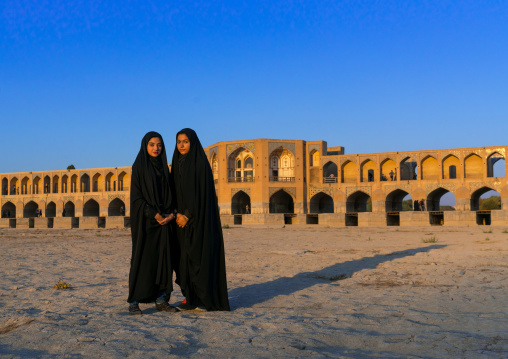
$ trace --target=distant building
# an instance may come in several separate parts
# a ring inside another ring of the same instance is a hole
[[[225,141],[214,144],[205,149],[212,167],[223,224],[315,223],[340,226],[349,225],[412,225],[508,224],[508,182],[505,177],[506,169],[505,157],[508,146],[467,148],[361,154],[344,154],[344,147],[328,147],[325,141],[255,139],[240,141]],[[90,225],[123,226],[126,222],[121,216],[124,208],[126,217],[130,216],[130,167],[83,169],[0,174],[2,219],[0,226],[12,226],[13,222],[6,218],[7,214],[13,219],[33,218],[36,210],[41,210],[40,226],[50,225],[68,227],[73,220],[76,226]],[[479,196],[491,190],[497,191],[501,197],[500,211],[479,211]],[[402,200],[409,195],[414,200],[424,200],[426,212],[403,211]],[[455,211],[441,211],[439,204],[441,197],[448,192],[452,192],[456,200]],[[495,165],[504,167],[503,176],[495,176]],[[24,223],[21,219],[16,225]]]

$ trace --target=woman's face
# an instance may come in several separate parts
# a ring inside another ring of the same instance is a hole
[[[147,149],[148,154],[153,157],[158,157],[160,154],[162,150],[162,143],[161,139],[157,137],[154,137],[149,140],[148,144]]]
[[[190,141],[186,134],[179,134],[177,137],[177,148],[180,154],[183,155],[187,154],[189,152],[190,148]]]

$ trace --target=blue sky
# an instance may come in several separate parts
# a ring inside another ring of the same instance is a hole
[[[194,127],[205,147],[217,141],[256,138],[282,138],[327,141],[329,146],[345,146],[347,153],[360,153],[478,146],[505,145],[508,126],[508,1],[173,1],[18,1],[4,0],[0,6],[0,89],[1,153],[0,172],[65,169],[71,163],[80,168],[131,165],[139,148],[141,139],[148,130],[156,130],[163,135],[170,154],[173,150],[175,132],[184,127]]]

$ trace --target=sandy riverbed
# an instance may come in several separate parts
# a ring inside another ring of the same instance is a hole
[[[142,305],[143,316],[128,316],[127,311],[127,280],[131,248],[130,230],[37,230],[0,229],[0,356],[8,358],[93,357],[100,358],[165,358],[173,356],[238,357],[437,358],[504,358],[508,356],[508,227],[430,227],[327,228],[319,226],[289,226],[244,226],[224,229],[231,312],[204,312],[164,313],[156,311],[153,305]],[[70,290],[56,290],[51,287],[61,279],[71,284]],[[177,303],[183,299],[178,289],[170,303]]]

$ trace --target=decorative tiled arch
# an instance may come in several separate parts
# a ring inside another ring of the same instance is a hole
[[[275,150],[280,147],[283,147],[288,149],[289,150],[296,156],[295,147],[295,143],[277,142],[269,142],[268,145],[269,154],[270,154]]]
[[[365,193],[369,195],[370,196],[372,196],[372,187],[368,186],[349,186],[347,187],[346,188],[346,197],[349,197],[349,195],[355,192],[360,191]]]
[[[226,147],[226,154],[228,158],[230,154],[239,148],[242,147],[252,152],[253,154],[255,151],[255,146],[253,142],[248,142],[244,143],[228,144]]]
[[[250,196],[251,194],[251,189],[249,188],[232,188],[231,191],[231,197],[232,199],[234,195],[241,191],[245,192],[246,194]]]
[[[296,200],[296,188],[294,187],[269,187],[269,197],[271,198],[272,195],[280,190],[282,190],[286,192],[292,196],[294,200],[295,198]]]
[[[443,188],[453,193],[455,193],[456,188],[456,184],[454,183],[433,183],[431,184],[427,184],[426,187],[426,193],[427,195],[433,191],[438,188]]]
[[[332,197],[333,199],[334,193],[334,188],[332,187],[313,187],[308,190],[309,199],[310,199],[315,195],[321,192],[322,192]]]

